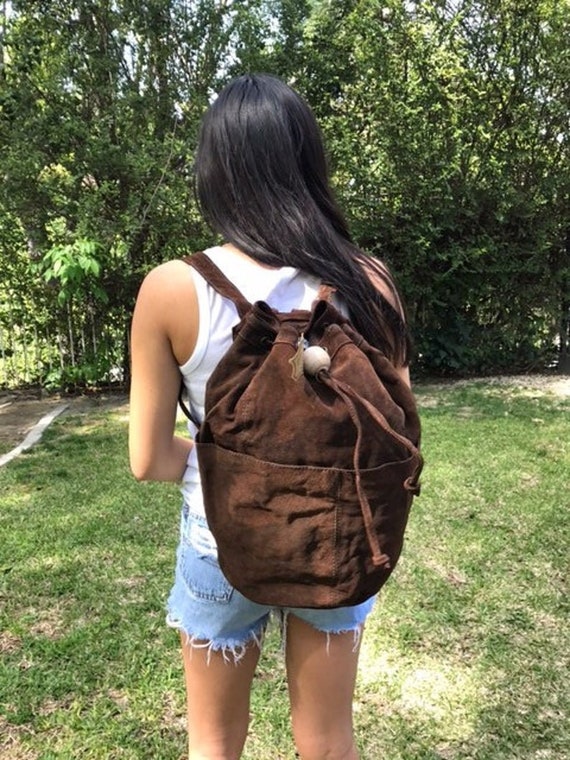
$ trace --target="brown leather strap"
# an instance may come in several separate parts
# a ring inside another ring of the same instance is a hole
[[[190,256],[183,257],[183,261],[196,269],[213,288],[221,295],[231,300],[236,305],[240,318],[243,318],[251,308],[251,305],[239,290],[226,276],[219,268],[205,253],[200,251]],[[332,295],[337,290],[334,286],[323,283],[320,286],[315,303],[321,300],[329,301]]]
[[[235,304],[240,318],[242,318],[251,310],[251,305],[239,290],[226,276],[210,258],[204,252],[197,252],[190,256],[183,257],[183,261],[198,271],[207,282],[222,296],[229,299]]]

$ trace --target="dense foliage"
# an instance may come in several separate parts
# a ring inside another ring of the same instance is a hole
[[[268,70],[294,82],[315,108],[327,138],[336,186],[358,241],[369,251],[388,260],[406,295],[418,354],[417,367],[427,372],[458,374],[541,368],[556,361],[567,369],[570,335],[570,100],[570,0],[324,0],[301,2],[294,0],[145,0],[73,0],[5,0],[0,43],[0,350],[0,384],[39,380],[57,387],[128,376],[128,322],[136,290],[144,273],[157,262],[201,247],[211,239],[197,215],[191,191],[192,154],[198,120],[210,98],[230,75],[246,70]]]

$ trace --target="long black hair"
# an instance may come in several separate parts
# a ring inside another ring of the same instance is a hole
[[[208,109],[202,122],[195,164],[195,192],[201,212],[211,228],[236,247],[260,262],[274,266],[291,266],[305,271],[336,287],[346,302],[352,323],[370,343],[381,349],[397,364],[407,364],[409,343],[400,301],[388,272],[353,244],[347,225],[330,189],[327,164],[322,136],[310,107],[291,87],[272,75],[242,75],[231,81]],[[370,275],[381,278],[392,291],[399,310],[394,309],[372,284]]]

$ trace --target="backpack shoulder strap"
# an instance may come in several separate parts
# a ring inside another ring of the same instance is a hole
[[[208,256],[203,252],[200,251],[188,256],[183,257],[183,261],[197,270],[208,283],[221,295],[233,301],[238,311],[240,318],[243,318],[251,308],[251,304],[240,291]],[[322,300],[330,301],[331,297],[336,291],[335,287],[325,283],[321,283],[315,302]]]
[[[190,256],[183,257],[183,261],[198,271],[214,290],[224,297],[230,299],[235,305],[241,319],[251,310],[251,305],[239,290],[226,276],[212,260],[204,252],[197,252]]]

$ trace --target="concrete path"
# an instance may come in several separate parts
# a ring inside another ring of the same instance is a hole
[[[39,421],[28,433],[21,444],[20,444],[4,455],[0,456],[0,467],[6,464],[23,452],[29,449],[40,440],[43,433],[48,426],[63,412],[68,408],[69,404],[61,404],[42,417]]]

